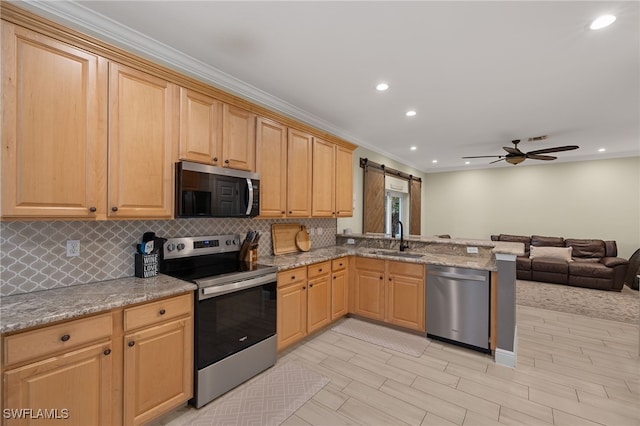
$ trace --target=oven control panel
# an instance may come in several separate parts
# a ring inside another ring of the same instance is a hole
[[[235,251],[239,251],[241,246],[240,234],[231,234],[229,235],[206,236],[190,237],[185,237],[169,238],[163,245],[163,255],[164,259],[170,259],[229,252]]]

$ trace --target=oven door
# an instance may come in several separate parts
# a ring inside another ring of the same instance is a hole
[[[198,300],[196,304],[195,338],[196,365],[199,370],[272,336],[276,334],[276,274],[270,274],[266,276],[253,278],[249,280],[203,288],[199,289]]]

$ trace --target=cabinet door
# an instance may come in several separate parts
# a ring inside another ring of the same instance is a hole
[[[287,175],[287,217],[311,217],[312,168],[312,135],[293,129],[289,129],[288,134],[288,152]]]
[[[222,155],[223,161],[222,166],[225,167],[250,171],[255,171],[255,132],[256,118],[255,114],[237,107],[226,104],[224,104],[223,111],[223,146]]]
[[[307,317],[307,291],[305,282],[300,282],[282,288],[278,288],[277,293],[277,348],[280,350],[302,339],[307,333],[306,329]]]
[[[308,297],[307,332],[311,333],[323,327],[331,322],[331,278],[330,274],[326,274],[309,281],[307,297]]]
[[[222,151],[222,104],[213,98],[185,88],[180,88],[180,136],[179,151],[180,159],[211,164],[217,166],[222,163]]]
[[[106,188],[105,184],[107,135],[106,124],[107,64],[105,59],[3,21],[2,26],[2,102],[4,111],[2,115],[2,217],[96,218],[105,216]]]
[[[18,368],[4,371],[4,409],[33,408],[35,417],[36,409],[56,410],[48,414],[56,416],[60,420],[25,419],[21,421],[16,419],[6,419],[4,425],[36,425],[57,422],[67,425],[102,425],[107,426],[119,423],[119,420],[112,415],[112,371],[113,365],[110,342],[90,346]]]
[[[320,139],[314,137],[313,144],[313,163],[312,172],[313,176],[312,183],[312,217],[334,217],[335,213],[335,145]]]
[[[364,259],[358,258],[356,261],[356,266],[354,296],[354,313],[360,315],[371,318],[381,320],[385,320],[385,308],[384,304],[385,300],[384,265],[384,261],[372,259]],[[363,260],[376,268],[364,268],[357,263],[364,263]]]
[[[193,327],[192,316],[147,328],[124,336],[124,425],[142,424],[182,404],[192,397],[193,387]]]
[[[424,265],[389,261],[388,264],[388,281],[389,285],[388,296],[388,313],[387,318],[390,323],[420,331],[425,331],[425,278]]]
[[[351,217],[353,213],[353,152],[350,150],[341,146],[336,146],[335,194],[335,205],[336,217]]]
[[[332,274],[331,293],[331,306],[332,312],[331,317],[333,321],[345,315],[348,313],[348,293],[347,270],[343,269]]]
[[[256,154],[256,171],[261,175],[260,188],[260,217],[284,217],[286,213],[287,191],[287,128],[279,123],[259,117],[257,121]]]
[[[178,87],[166,81],[115,63],[110,63],[109,108],[109,152],[108,215],[115,218],[171,218],[173,214],[173,164],[177,156],[177,123]]]

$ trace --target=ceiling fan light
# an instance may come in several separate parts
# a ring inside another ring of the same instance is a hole
[[[522,156],[515,156],[513,157],[507,157],[506,160],[509,163],[513,165],[516,165],[524,161],[526,157]]]
[[[594,20],[590,25],[590,29],[594,30],[598,30],[606,27],[612,24],[616,19],[616,17],[612,15],[602,15]]]

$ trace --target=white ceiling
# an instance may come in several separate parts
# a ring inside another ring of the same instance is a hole
[[[558,162],[640,155],[640,27],[639,2],[530,1],[468,2],[409,1],[231,2],[209,1],[96,1],[62,2],[33,1],[19,5],[148,57],[301,120],[425,172],[487,167],[491,159],[478,159],[465,166],[462,156],[503,154],[502,146],[512,146],[510,140],[548,134],[546,142],[522,142],[519,149],[527,151],[562,145],[580,145],[579,150],[558,153]],[[607,13],[617,15],[615,24],[598,32],[587,29],[594,17]],[[383,80],[391,86],[386,92],[376,92],[375,85]],[[489,167],[515,167],[502,161]],[[404,116],[408,109],[416,109],[416,117]],[[528,159],[526,165],[547,163]]]

